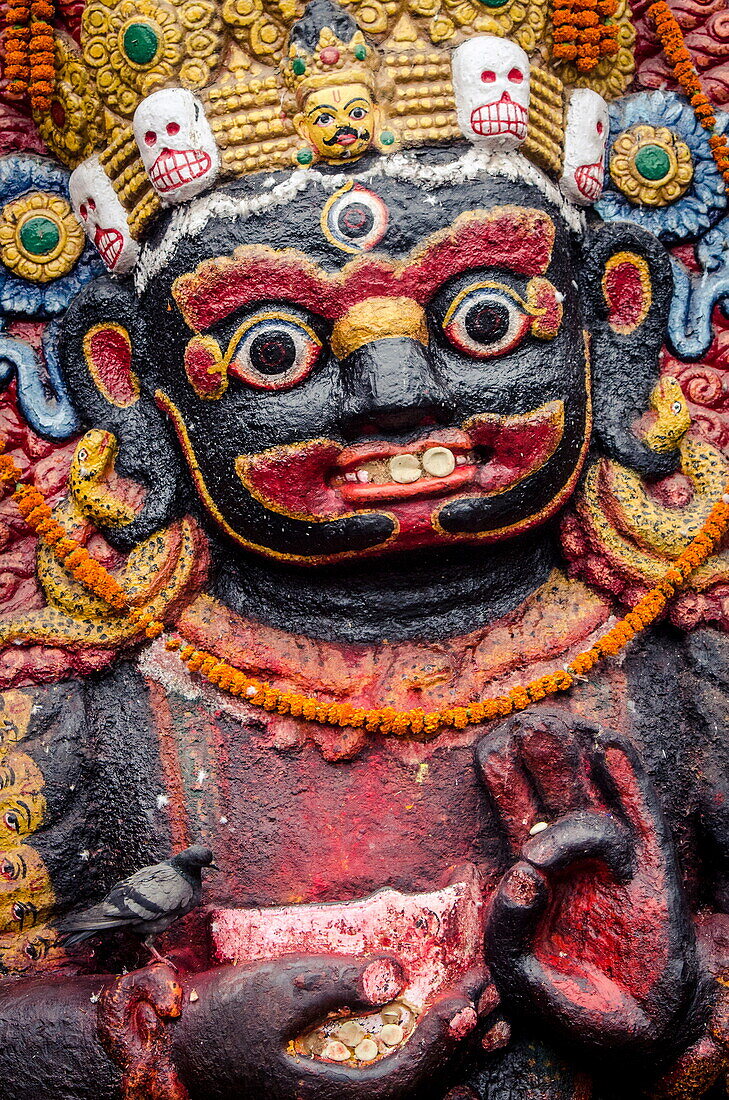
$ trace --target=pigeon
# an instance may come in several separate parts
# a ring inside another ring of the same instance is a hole
[[[60,941],[65,946],[72,946],[96,935],[123,929],[142,937],[146,947],[157,961],[166,962],[153,946],[152,939],[164,931],[176,920],[200,904],[202,892],[202,869],[206,867],[217,870],[212,851],[204,846],[195,844],[168,860],[145,867],[115,885],[101,902],[90,908],[62,919],[57,925]]]

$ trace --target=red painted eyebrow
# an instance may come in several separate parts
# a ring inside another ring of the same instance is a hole
[[[434,233],[404,261],[392,261],[381,255],[363,256],[347,263],[339,272],[329,273],[309,260],[302,252],[292,249],[276,250],[264,245],[240,245],[231,256],[207,260],[194,271],[177,278],[171,291],[187,323],[197,332],[204,331],[246,304],[262,300],[285,300],[335,322],[353,305],[369,297],[407,296],[424,305],[445,280],[475,267],[504,267],[516,274],[530,276],[545,274],[551,258],[555,229],[551,218],[542,211],[512,205],[461,214],[449,228]]]

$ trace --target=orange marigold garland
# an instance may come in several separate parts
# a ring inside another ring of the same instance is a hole
[[[31,0],[30,14],[31,15],[29,49],[30,82],[29,87],[31,106],[36,112],[46,113],[50,110],[51,100],[55,87],[55,39],[52,24],[54,9],[51,0]]]
[[[4,76],[8,82],[7,95],[14,100],[23,100],[27,94],[30,80],[30,66],[29,53],[30,29],[28,25],[31,13],[28,0],[7,0],[4,15],[5,28],[3,32],[3,42],[5,62]]]
[[[729,529],[729,484],[724,495],[714,505],[703,527],[667,571],[662,580],[636,603],[634,607],[589,649],[578,654],[567,667],[517,687],[496,697],[428,712],[421,709],[398,711],[395,707],[359,708],[346,703],[329,703],[257,680],[206,650],[199,650],[179,635],[167,639],[166,648],[177,653],[192,673],[198,673],[214,685],[263,709],[334,726],[364,728],[367,732],[398,735],[431,736],[443,728],[460,729],[508,715],[555,694],[568,690],[606,657],[615,655],[642,630],[652,624],[664,610],[669,600],[720,543]],[[4,454],[4,443],[0,439],[0,488],[10,490],[24,519],[80,583],[134,623],[138,631],[153,639],[163,631],[164,625],[148,608],[130,608],[126,593],[102,565],[62,529],[39,489],[21,482],[21,472],[10,456]]]
[[[566,668],[513,688],[504,694],[467,705],[448,707],[430,712],[419,710],[399,711],[391,707],[375,709],[355,708],[349,704],[327,703],[295,692],[281,690],[264,681],[253,678],[208,651],[197,649],[178,634],[167,640],[167,648],[176,651],[191,672],[200,674],[216,686],[267,710],[341,727],[356,727],[383,734],[407,735],[432,735],[442,728],[461,728],[509,715],[549,696],[568,690],[606,657],[615,655],[642,630],[653,623],[664,610],[669,600],[720,543],[729,528],[729,488],[727,484],[725,495],[715,504],[702,529],[670,567],[660,582],[636,603],[632,610],[590,648],[577,655]]]
[[[580,72],[588,72],[595,68],[602,57],[616,54],[618,50],[618,26],[601,21],[613,16],[617,9],[617,0],[553,0],[552,20],[554,28],[552,54],[555,59],[574,63]]]
[[[10,455],[0,453],[0,483],[5,491],[12,490],[11,495],[26,523],[52,550],[55,556],[84,587],[103,599],[116,611],[120,612],[128,609],[127,595],[112,575],[82,546],[67,534],[65,530],[55,519],[41,491],[21,481],[22,474]],[[4,444],[0,443],[0,451],[4,450]]]
[[[647,14],[652,20],[660,43],[677,81],[689,101],[700,124],[709,132],[716,128],[716,119],[711,103],[705,94],[691,55],[685,45],[682,29],[665,0],[656,0],[648,9]],[[709,142],[714,159],[728,189],[729,187],[729,144],[724,134],[712,133]]]

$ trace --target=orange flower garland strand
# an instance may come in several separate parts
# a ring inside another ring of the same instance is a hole
[[[7,95],[14,100],[23,100],[27,94],[29,85],[30,75],[29,45],[30,35],[29,23],[30,15],[29,0],[7,0],[4,15],[5,28],[3,32],[3,42],[5,58],[5,70],[4,75],[8,82]]]
[[[652,624],[665,608],[669,600],[720,543],[729,529],[729,484],[723,497],[714,505],[702,529],[667,571],[662,580],[589,649],[577,655],[567,667],[495,697],[468,704],[427,712],[419,708],[402,712],[393,707],[359,708],[346,704],[323,702],[314,697],[276,688],[267,682],[254,679],[208,651],[197,649],[179,634],[166,640],[166,648],[177,653],[191,672],[200,674],[215,686],[266,710],[334,726],[363,728],[371,733],[423,736],[432,736],[443,728],[462,728],[508,715],[555,694],[568,690],[606,657],[615,655],[642,630]],[[130,608],[126,593],[102,565],[62,529],[39,489],[21,482],[21,472],[11,457],[3,453],[5,444],[0,439],[0,487],[10,490],[26,523],[50,546],[58,559],[85,588],[106,600],[115,611],[124,615],[151,639],[161,634],[165,625],[145,608]]]
[[[51,0],[31,0],[31,14],[29,52],[30,78],[29,88],[31,105],[34,111],[44,114],[50,110],[51,100],[55,87],[55,38],[52,25],[54,10]]]
[[[168,649],[175,650],[191,672],[200,674],[214,685],[266,710],[335,726],[361,728],[382,734],[432,736],[441,728],[462,728],[508,715],[555,694],[568,690],[607,656],[614,656],[642,630],[653,623],[664,610],[669,600],[720,543],[729,528],[729,488],[727,484],[725,494],[713,507],[702,529],[667,571],[662,580],[637,603],[632,610],[589,649],[577,655],[566,668],[516,687],[501,695],[471,704],[446,708],[429,712],[419,709],[400,711],[392,707],[374,709],[356,708],[348,704],[328,703],[294,692],[281,690],[264,681],[253,679],[208,651],[197,649],[178,634],[165,642]]]
[[[55,519],[42,493],[32,485],[21,482],[22,474],[10,455],[0,453],[0,484],[4,490],[12,489],[11,495],[26,523],[52,550],[55,556],[84,587],[103,599],[115,610],[120,612],[129,608],[126,593],[104,567],[91,556],[88,551],[66,533],[64,529]],[[0,440],[0,452],[4,451],[4,444]]]
[[[617,9],[617,0],[553,0],[552,20],[554,28],[552,54],[556,59],[575,63],[579,72],[588,72],[595,68],[602,57],[616,54],[618,50],[618,26],[604,23],[600,20],[613,16]]]
[[[713,131],[716,126],[716,120],[711,103],[705,94],[691,55],[685,45],[682,29],[665,0],[656,0],[648,9],[647,14],[652,20],[658,37],[666,57],[672,68],[676,80],[689,100],[696,116],[702,127],[708,131]],[[729,144],[725,135],[712,132],[709,142],[714,159],[728,189],[729,187]]]

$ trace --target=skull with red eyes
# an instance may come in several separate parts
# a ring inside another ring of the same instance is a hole
[[[530,74],[528,56],[517,44],[495,36],[477,36],[462,44],[454,52],[452,66],[458,121],[461,131],[471,142],[504,150],[517,148],[526,138],[528,117]]]
[[[70,177],[69,188],[72,206],[88,237],[94,243],[107,269],[117,274],[124,274],[133,268],[138,256],[139,246],[131,235],[125,211],[97,156],[85,161],[74,170]]]
[[[215,139],[200,102],[191,92],[181,89],[164,89],[145,98],[135,112],[133,125],[135,137],[145,169],[157,194],[170,204],[191,199],[212,185],[219,173],[220,159]]]
[[[568,108],[563,171],[560,181],[561,191],[571,200],[581,205],[588,205],[598,200],[602,191],[604,172],[604,153],[609,130],[609,116],[607,104],[600,95],[589,89],[578,89],[572,93]]]

